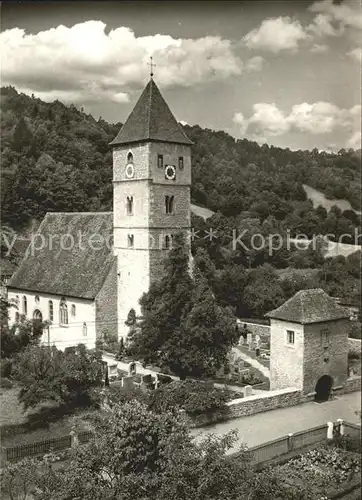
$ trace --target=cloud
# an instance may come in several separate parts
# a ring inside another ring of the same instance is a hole
[[[350,144],[355,143],[358,133],[360,136],[360,123],[361,105],[356,105],[349,109],[340,108],[332,103],[320,101],[312,104],[306,103],[297,104],[293,106],[288,114],[279,109],[275,103],[257,103],[253,105],[253,112],[250,118],[245,118],[242,113],[238,112],[234,115],[233,121],[240,126],[241,135],[247,132],[250,137],[256,139],[262,137],[273,137],[280,136],[293,131],[308,133],[313,135],[328,134],[337,131],[344,131],[351,134]]]
[[[360,47],[353,49],[347,53],[348,56],[353,58],[361,62],[362,60],[362,48]]]
[[[241,134],[244,135],[247,130],[248,126],[248,122],[245,118],[243,114],[240,112],[238,112],[234,114],[233,121],[236,125],[237,124]]]
[[[310,48],[311,52],[316,53],[324,53],[328,51],[328,46],[325,44],[315,44]]]
[[[281,51],[292,51],[297,49],[300,42],[309,38],[299,21],[294,21],[289,17],[279,17],[263,20],[259,28],[254,29],[245,35],[242,40],[249,49],[258,49],[277,53]]]
[[[155,77],[158,83],[164,87],[178,85],[187,87],[205,81],[229,78],[242,73],[242,61],[234,54],[231,42],[218,36],[208,36],[197,39],[176,39],[171,36],[158,34],[151,36],[137,37],[129,27],[119,27],[106,33],[106,24],[101,21],[88,21],[70,27],[60,26],[34,34],[28,34],[22,29],[16,28],[4,31],[0,35],[2,78],[2,85],[14,85],[21,91],[35,94],[48,101],[57,98],[67,102],[105,101],[124,102],[128,100],[128,93],[132,88],[142,86],[148,78],[149,70],[147,64],[152,54],[156,63]]]
[[[264,58],[260,56],[256,56],[251,58],[246,62],[246,63],[245,67],[248,72],[261,71],[264,62]]]
[[[318,36],[337,36],[343,34],[347,28],[351,28],[354,30],[362,30],[362,11],[358,1],[352,0],[346,0],[337,4],[330,0],[323,0],[316,2],[309,7],[309,11],[317,13],[317,15],[312,24],[306,29],[312,32]]]
[[[361,131],[358,131],[354,132],[347,142],[347,146],[348,148],[357,149],[361,149]]]

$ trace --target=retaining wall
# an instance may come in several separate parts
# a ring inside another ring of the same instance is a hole
[[[272,391],[265,391],[265,394],[257,394],[233,400],[227,403],[227,408],[208,415],[203,414],[191,417],[187,417],[189,427],[199,427],[225,420],[252,415],[258,413],[285,407],[293,406],[299,404],[308,400],[309,398],[296,388],[289,388]]]
[[[348,349],[349,353],[351,353],[362,356],[361,355],[361,339],[355,339],[349,338],[348,341]]]

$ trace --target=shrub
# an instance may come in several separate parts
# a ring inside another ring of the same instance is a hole
[[[12,368],[12,361],[9,359],[5,358],[0,360],[0,373],[1,379],[4,378],[8,378],[11,376]]]
[[[0,387],[4,389],[11,389],[13,386],[13,382],[7,378],[2,378],[1,376],[0,383]]]
[[[255,373],[251,372],[248,373],[250,374],[247,374],[243,375],[242,379],[242,383],[246,385],[255,385],[263,382]]]
[[[174,381],[153,391],[150,395],[150,408],[157,412],[162,412],[177,409],[184,409],[190,415],[195,415],[203,413],[209,414],[219,410],[227,410],[226,402],[232,399],[233,393],[227,389],[222,389],[216,388],[211,384],[201,381],[187,380],[185,381]]]
[[[349,337],[352,338],[357,339],[361,339],[361,328],[362,326],[360,321],[353,321],[350,328]]]

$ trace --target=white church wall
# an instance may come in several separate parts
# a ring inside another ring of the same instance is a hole
[[[43,344],[49,344],[63,350],[67,347],[75,346],[82,343],[88,348],[94,348],[96,339],[96,325],[95,302],[92,300],[77,298],[65,297],[68,311],[68,325],[60,325],[60,304],[63,297],[58,295],[32,292],[8,288],[8,301],[17,303],[17,307],[9,307],[9,324],[12,325],[17,321],[17,314],[24,315],[24,307],[23,298],[26,297],[27,307],[26,317],[31,320],[34,316],[35,311],[40,311],[43,321],[50,321],[50,315],[49,301],[53,302],[53,320],[49,327],[49,332],[45,329],[42,339]],[[74,310],[72,306],[75,306],[75,316],[73,314]]]

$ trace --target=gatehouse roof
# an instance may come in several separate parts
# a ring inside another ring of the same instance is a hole
[[[303,324],[315,323],[336,320],[345,318],[349,318],[350,315],[346,309],[338,305],[335,300],[331,297],[321,288],[302,290],[297,293],[278,308],[267,313],[266,316],[272,319],[276,319]]]

